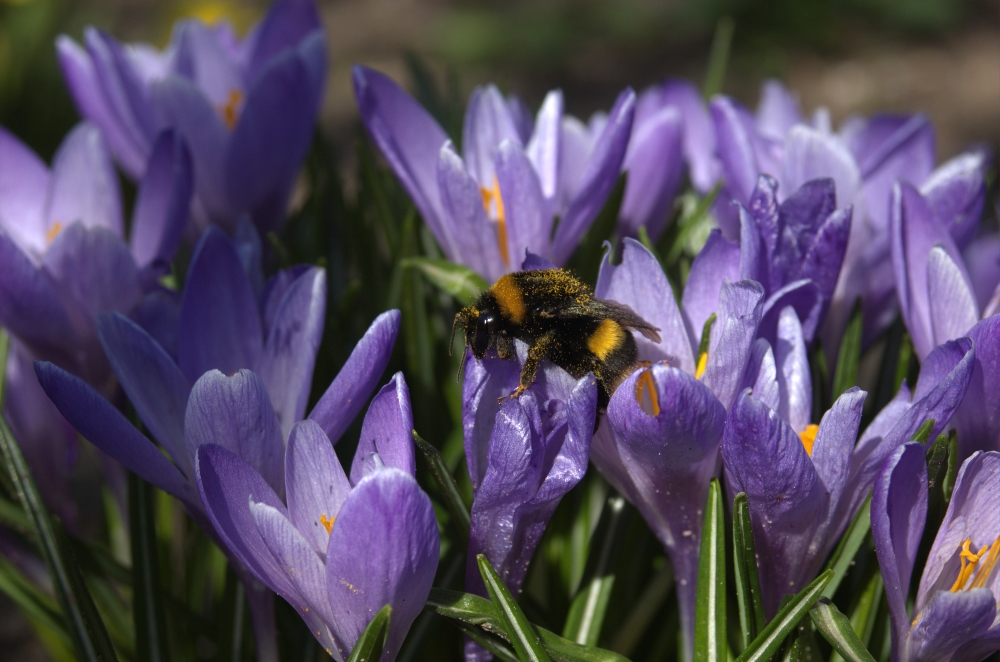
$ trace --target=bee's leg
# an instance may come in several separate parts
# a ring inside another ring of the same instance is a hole
[[[551,348],[555,345],[556,337],[554,333],[550,333],[543,336],[533,343],[529,349],[526,360],[520,374],[519,384],[515,391],[510,394],[499,399],[501,402],[507,398],[516,398],[528,388],[533,382],[536,376],[541,360],[547,356]]]
[[[496,339],[496,348],[499,358],[504,359],[513,358],[516,354],[514,343],[512,337],[505,335],[498,335]]]

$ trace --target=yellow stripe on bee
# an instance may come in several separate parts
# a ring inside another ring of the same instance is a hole
[[[588,350],[604,362],[610,353],[621,346],[624,340],[626,332],[620,324],[610,319],[604,319],[589,337],[586,342]]]
[[[507,274],[498,279],[491,289],[502,314],[518,324],[523,322],[526,312],[526,308],[521,289],[516,282],[512,274]]]

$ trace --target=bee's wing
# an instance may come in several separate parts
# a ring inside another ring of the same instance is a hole
[[[661,338],[658,332],[660,329],[648,323],[635,312],[631,307],[613,300],[605,299],[595,299],[592,303],[597,312],[617,322],[623,326],[639,331],[646,338],[656,343],[661,343]]]

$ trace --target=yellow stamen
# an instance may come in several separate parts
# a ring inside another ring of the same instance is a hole
[[[497,235],[500,252],[505,265],[509,267],[510,265],[509,259],[504,205],[500,190],[498,179],[494,176],[492,188],[488,189],[484,187],[480,188],[482,198],[484,207],[489,216],[491,213],[491,206],[495,205],[495,209],[497,228]]]
[[[980,579],[979,575],[982,574],[984,583],[989,572],[982,572],[989,563],[989,562],[979,569],[981,573],[975,573],[979,560],[990,550],[990,546],[986,545],[977,553],[973,553],[970,548],[971,544],[971,538],[967,538],[962,544],[960,554],[960,559],[961,565],[958,576],[950,590],[952,592],[957,592],[966,589],[966,585],[971,577],[976,574],[973,584]]]
[[[243,97],[242,91],[233,88],[229,93],[227,100],[223,105],[218,108],[226,127],[230,130],[234,129],[237,123],[239,115],[238,116],[239,106]]]
[[[335,523],[336,517],[329,517],[325,514],[321,514],[319,518],[319,522],[325,527],[329,536],[332,532],[332,529]]]
[[[814,424],[808,424],[804,430],[798,433],[808,455],[811,456],[813,448],[818,431],[818,425]]]
[[[650,371],[647,369],[641,373],[636,382],[635,391],[636,400],[645,413],[650,413],[654,416],[658,416],[661,410],[658,401],[658,395]],[[645,398],[648,392],[648,402]],[[648,408],[644,405],[648,403]]]
[[[970,588],[982,588],[991,575],[997,564],[998,558],[1000,558],[1000,536],[997,536],[989,550],[989,554],[984,562],[978,568]]]
[[[46,233],[46,237],[47,243],[51,244],[58,235],[63,229],[63,225],[59,221],[55,221]]]
[[[708,353],[707,351],[701,353],[699,357],[698,362],[695,373],[695,378],[700,379],[704,374],[707,367]]]

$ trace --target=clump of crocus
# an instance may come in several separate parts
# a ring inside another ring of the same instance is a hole
[[[65,35],[57,39],[57,52],[66,82],[81,115],[101,128],[121,168],[134,180],[142,178],[158,132],[167,127],[175,128],[188,142],[193,156],[196,194],[191,217],[199,230],[212,222],[232,233],[239,218],[248,213],[261,233],[278,229],[283,222],[290,193],[310,142],[322,99],[326,66],[324,35],[316,8],[311,0],[278,0],[244,39],[240,40],[227,22],[211,27],[192,19],[176,24],[170,43],[162,52],[147,44],[123,45],[95,27],[86,29],[82,47]]]
[[[510,104],[494,86],[475,89],[465,117],[461,157],[437,122],[410,96],[385,75],[359,65],[354,68],[354,86],[360,113],[367,129],[413,201],[447,258],[476,270],[490,282],[520,267],[528,251],[561,265],[565,263],[602,208],[617,179],[628,147],[635,108],[635,95],[630,89],[621,93],[599,132],[586,129],[579,121],[564,115],[562,92],[551,91],[540,108],[533,127],[519,104]]]
[[[975,452],[960,467],[948,507],[922,570],[916,600],[908,610],[908,594],[917,553],[925,526],[928,503],[928,474],[923,444],[909,443],[897,448],[879,470],[872,495],[871,526],[891,617],[892,653],[893,662],[915,662],[921,660],[978,661],[1000,650],[1000,532],[1000,452]]]

